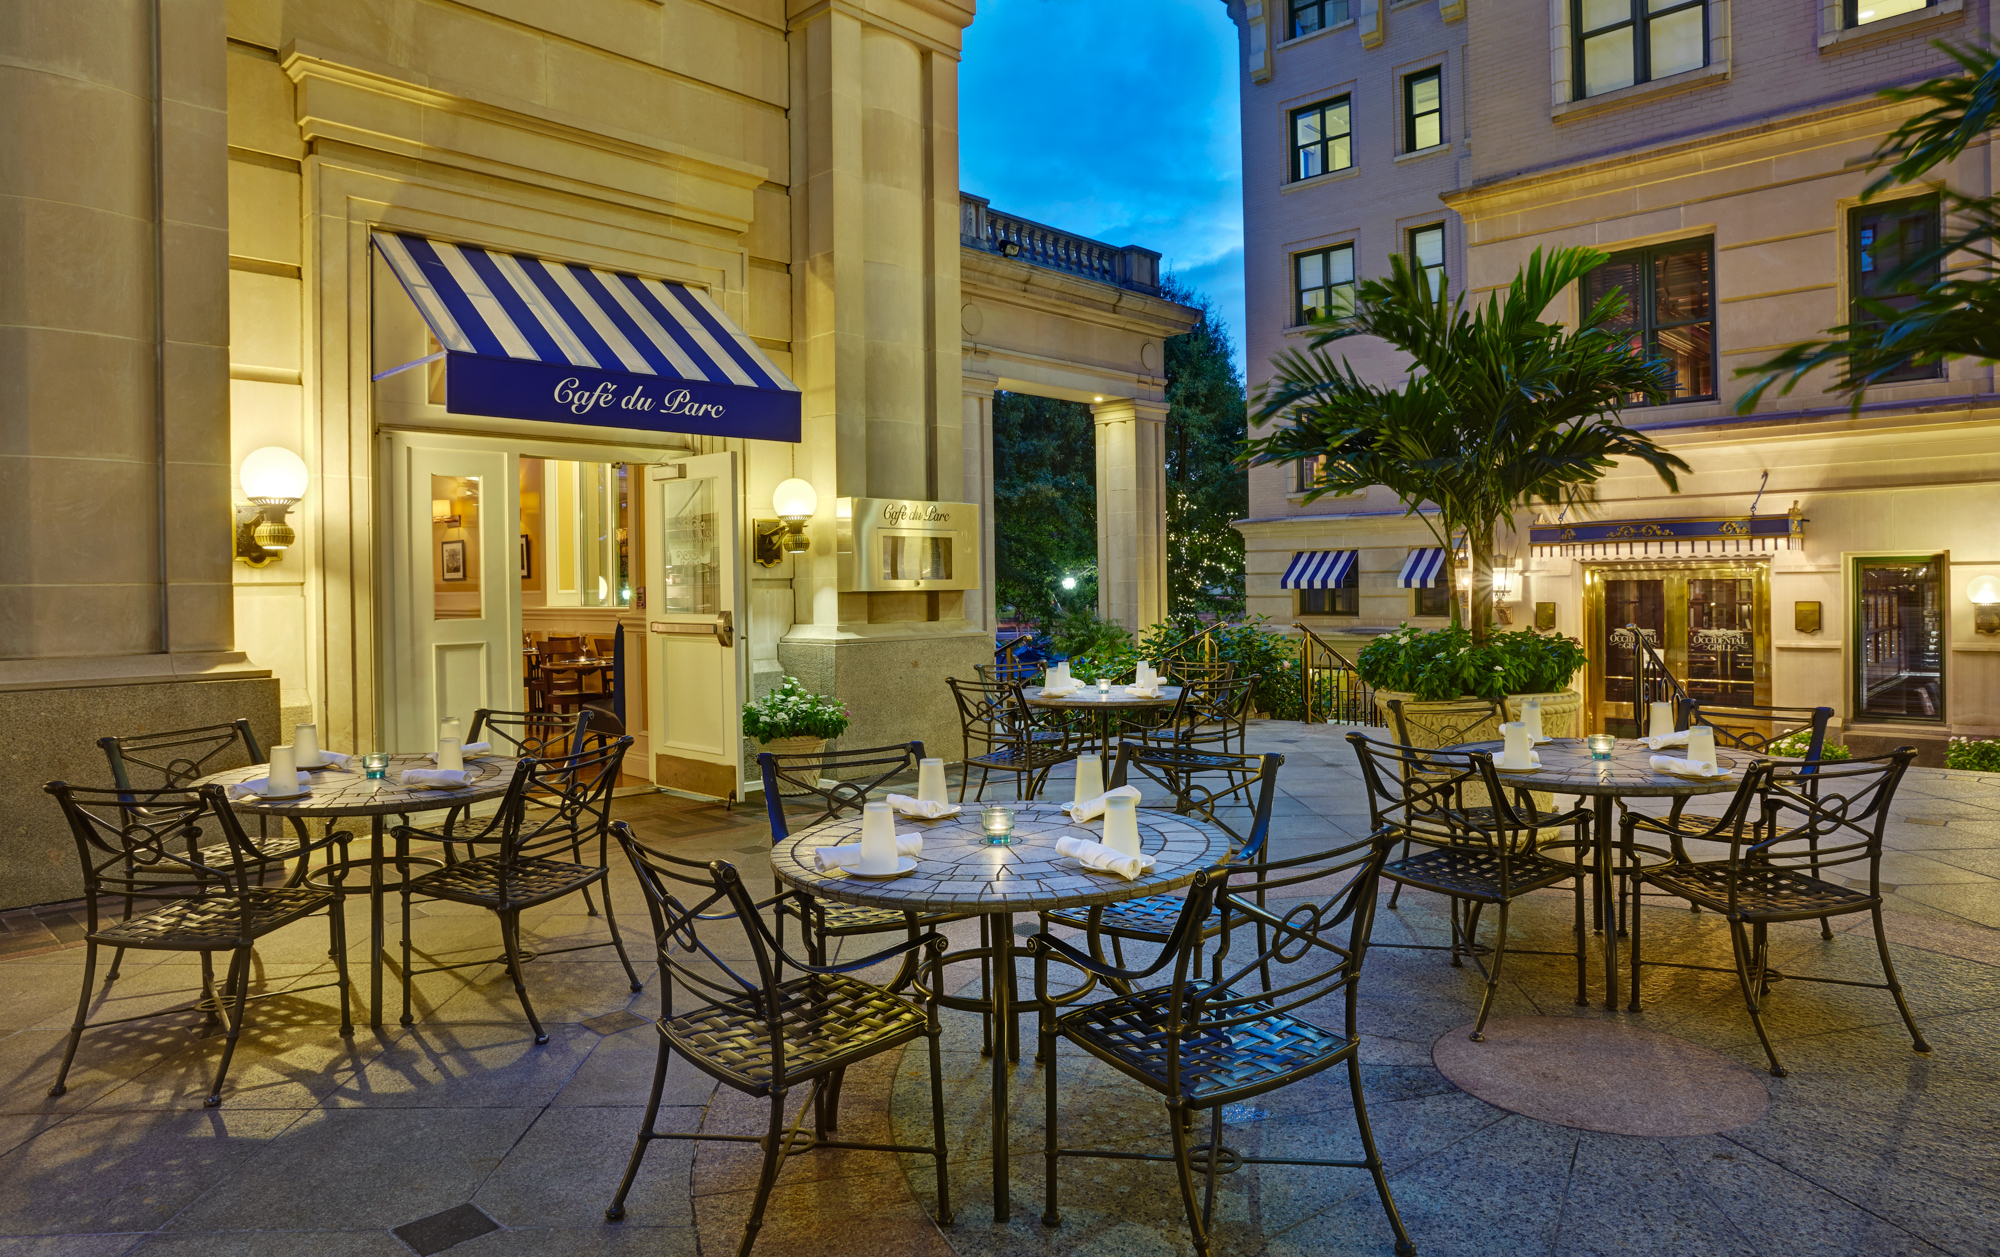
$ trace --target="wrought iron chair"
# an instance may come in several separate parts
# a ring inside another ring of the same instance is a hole
[[[153,734],[103,737],[96,742],[107,758],[113,781],[120,789],[149,788],[180,789],[205,776],[230,768],[267,763],[267,755],[245,717],[227,723]],[[291,839],[274,839],[270,832],[272,817],[257,817],[259,849],[270,853],[273,865],[298,861],[286,880],[286,886],[299,886],[307,875],[311,836],[303,819],[295,817],[283,818],[292,831]],[[218,843],[204,856],[219,865],[231,859],[227,843]],[[116,949],[105,978],[108,983],[118,977],[124,948]],[[129,921],[134,903],[127,899],[124,916]]]
[[[566,711],[504,711],[484,708],[476,710],[465,742],[489,741],[496,753],[511,757],[555,761],[590,748],[600,748],[616,739],[598,732],[594,723],[596,716],[589,707]],[[452,809],[435,833],[453,832],[469,812],[470,804]],[[443,853],[447,864],[455,864],[460,856],[456,846],[447,842]],[[582,892],[588,915],[599,915],[587,886]],[[579,832],[571,860],[580,861],[584,835]],[[526,799],[530,808],[550,805],[533,793]],[[560,806],[560,796],[553,803]]]
[[[1889,954],[1884,929],[1880,865],[1885,829],[1893,796],[1917,751],[1903,746],[1885,757],[1813,764],[1766,761],[1749,765],[1728,809],[1710,830],[1694,836],[1637,813],[1625,813],[1621,835],[1629,853],[1639,832],[1663,835],[1671,846],[1667,862],[1633,870],[1631,901],[1631,1009],[1638,1010],[1641,965],[1731,971],[1718,967],[1642,960],[1639,883],[1648,884],[1723,915],[1729,926],[1736,973],[1754,1026],[1776,1077],[1787,1074],[1766,1030],[1761,1006],[1775,977],[1889,990],[1919,1054],[1930,1050],[1914,1020]],[[1767,933],[1771,922],[1819,920],[1861,912],[1870,912],[1885,982],[1878,983],[1774,971],[1770,964]],[[1726,859],[1696,860],[1685,851],[1689,837],[1728,845]],[[1865,875],[1865,890],[1855,884]]]
[[[986,682],[1006,682],[1015,681],[1026,683],[1037,681],[1047,669],[1043,663],[1010,659],[1005,662],[975,664],[975,670],[980,680]]]
[[[1045,932],[1030,938],[1039,999],[1049,1000],[1049,960],[1063,960],[1128,992],[1048,1019],[1042,1026],[1042,1058],[1045,1068],[1045,1225],[1059,1225],[1059,1160],[1066,1156],[1173,1162],[1196,1254],[1209,1254],[1217,1176],[1243,1165],[1313,1165],[1368,1169],[1401,1255],[1416,1251],[1396,1209],[1367,1116],[1359,1070],[1356,994],[1374,923],[1378,876],[1390,843],[1379,835],[1343,847],[1284,860],[1206,870],[1196,876],[1167,946],[1145,970],[1110,965]],[[1223,1144],[1223,1109],[1345,1064],[1364,1157],[1350,1161],[1243,1156]],[[1061,1148],[1057,1048],[1059,1036],[1160,1095],[1167,1107],[1171,1154]],[[1235,944],[1244,931],[1226,931],[1214,955],[1205,961],[1206,923],[1218,915],[1253,921],[1266,933],[1253,953],[1239,954]],[[1344,1004],[1344,1023],[1335,1030],[1305,1019],[1304,1009],[1334,1006]],[[1269,990],[1245,995],[1235,988],[1253,971],[1278,974]],[[1194,1118],[1204,1109],[1211,1115],[1207,1143],[1192,1145]],[[1144,979],[1169,972],[1166,984],[1137,987]],[[1288,902],[1285,911],[1262,906],[1271,897]],[[1292,906],[1288,892],[1308,897]],[[1198,1199],[1196,1176],[1206,1180]]]
[[[1015,776],[1018,798],[1033,799],[1052,768],[1075,757],[1066,733],[1052,738],[1041,736],[1055,731],[1040,727],[1025,702],[1019,681],[965,681],[952,676],[948,680],[960,715],[964,752],[959,798],[962,803],[971,768],[980,768],[981,782],[974,799],[980,800],[991,772],[998,771]]]
[[[1181,683],[1179,697],[1166,721],[1144,735],[1147,741],[1165,744],[1192,754],[1213,751],[1225,756],[1245,753],[1247,732],[1258,675],[1189,680]]]
[[[1176,814],[1193,815],[1224,830],[1230,837],[1230,851],[1218,864],[1252,864],[1262,859],[1269,834],[1277,772],[1284,762],[1282,754],[1226,755],[1215,752],[1192,752],[1125,742],[1121,744],[1108,781],[1111,789],[1132,783],[1133,772],[1169,793]],[[1066,909],[1042,913],[1043,929],[1055,924],[1085,930],[1093,957],[1103,962],[1102,938],[1111,938],[1114,963],[1123,966],[1122,942],[1127,940],[1164,946],[1171,938],[1184,904],[1179,895],[1161,895],[1125,900],[1086,909]],[[1203,924],[1204,937],[1212,937],[1225,927],[1219,914]]]
[[[279,856],[246,834],[220,785],[198,790],[83,789],[57,781],[43,787],[58,802],[74,838],[83,875],[86,922],[82,988],[70,1037],[50,1095],[61,1096],[84,1029],[200,1010],[211,1027],[227,1012],[226,1039],[206,1106],[217,1106],[245,1017],[253,946],[258,939],[315,913],[326,912],[337,980],[286,992],[340,987],[342,1036],[352,1033],[343,917],[336,892],[300,886],[264,886],[258,878]],[[98,949],[197,952],[201,958],[202,996],[193,1006],[94,1023],[87,1020]],[[129,911],[119,921],[100,920],[100,898],[124,898]],[[215,986],[213,957],[226,951],[231,959],[220,992]],[[135,901],[149,908],[135,917],[128,908]],[[223,839],[204,845],[205,829]]]
[[[1593,812],[1581,807],[1557,814],[1544,814],[1522,790],[1511,803],[1487,753],[1422,749],[1375,742],[1356,732],[1346,736],[1357,751],[1369,800],[1372,828],[1383,840],[1419,850],[1383,865],[1382,875],[1398,884],[1435,892],[1450,899],[1451,944],[1378,944],[1385,947],[1448,951],[1454,968],[1470,955],[1488,979],[1471,1040],[1481,1042],[1507,953],[1572,956],[1576,972],[1576,1004],[1585,1004],[1585,887],[1591,871],[1587,861]],[[1575,919],[1573,945],[1568,951],[1511,947],[1508,938],[1510,907],[1515,898],[1573,880]],[[1482,910],[1494,906],[1497,918],[1490,965],[1480,957],[1477,932]],[[1574,841],[1543,841],[1542,830],[1574,827]],[[1475,789],[1491,802],[1468,806],[1467,795]],[[1568,850],[1570,861],[1552,860],[1546,852]]]
[[[402,1024],[412,1024],[411,979],[416,975],[496,963],[489,957],[413,970],[410,909],[413,895],[487,908],[498,918],[505,963],[538,1045],[549,1041],[527,993],[518,917],[522,911],[579,891],[608,878],[609,808],[620,762],[633,740],[627,737],[600,748],[556,760],[520,759],[500,808],[483,831],[471,834],[398,825],[393,830],[399,864],[406,861],[412,841],[435,841],[493,848],[492,853],[461,860],[402,881]],[[540,956],[609,946],[615,948],[635,992],[641,989],[618,930],[608,892],[603,910],[611,938],[606,942],[538,950]],[[583,853],[593,838],[596,846],[595,861]]]
[[[1386,699],[1390,726],[1398,745],[1414,749],[1456,745],[1467,742],[1499,739],[1504,713],[1500,705],[1486,700],[1470,698],[1453,703],[1426,703],[1419,712],[1406,712],[1401,699]],[[1463,802],[1467,820],[1474,825],[1491,824],[1496,820],[1489,801],[1481,796],[1481,788],[1472,786]],[[1388,907],[1398,909],[1402,884],[1393,885]],[[1410,843],[1405,842],[1402,857],[1410,855]],[[1419,759],[1405,762],[1405,766],[1422,763]]]
[[[929,1155],[935,1166],[939,1225],[951,1224],[938,1020],[934,995],[921,1004],[849,974],[924,949],[941,958],[946,944],[935,932],[918,933],[875,954],[830,965],[798,960],[773,936],[762,915],[786,895],[754,902],[733,864],[682,859],[643,846],[621,821],[612,827],[634,870],[651,915],[661,994],[656,1072],[631,1158],[605,1216],[612,1223],[625,1217],[625,1202],[651,1141],[658,1139],[723,1140],[758,1144],[764,1159],[737,1257],[747,1257],[755,1241],[775,1179],[789,1153],[823,1147]],[[806,1112],[819,1112],[824,1089],[848,1067],[921,1038],[928,1040],[933,1141],[930,1147],[838,1141],[802,1129]],[[769,1125],[762,1136],[655,1130],[667,1068],[676,1053],[700,1071],[745,1095],[770,1100]],[[789,1131],[784,1109],[793,1087],[812,1087]],[[708,936],[733,924],[742,944],[715,946]]]
[[[1160,669],[1161,675],[1173,684],[1180,685],[1193,681],[1229,680],[1235,676],[1236,662],[1231,660],[1176,660],[1167,661]]]

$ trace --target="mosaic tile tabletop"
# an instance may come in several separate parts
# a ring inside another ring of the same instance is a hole
[[[859,840],[862,819],[857,816],[822,822],[774,846],[771,866],[780,881],[818,897],[864,906],[946,912],[1021,913],[1090,906],[1160,893],[1187,885],[1199,871],[1220,861],[1230,849],[1225,831],[1192,818],[1141,809],[1138,822],[1143,851],[1156,857],[1153,868],[1129,882],[1113,874],[1088,871],[1054,849],[1063,835],[1102,840],[1102,820],[1077,826],[1053,803],[1018,803],[1013,845],[989,846],[980,827],[979,804],[966,804],[958,816],[934,822],[896,816],[897,835],[920,834],[925,840],[914,871],[899,878],[881,880],[852,877],[839,870],[819,872],[811,849]]]
[[[434,767],[427,754],[392,755],[385,779],[368,779],[361,768],[359,755],[349,757],[350,769],[325,769],[309,771],[310,793],[296,800],[265,800],[254,796],[232,800],[234,810],[257,814],[304,816],[370,816],[423,812],[472,803],[505,794],[519,759],[505,756],[478,757],[465,763],[472,783],[460,791],[405,788],[397,783],[402,770]],[[200,779],[195,785],[231,785],[266,775],[269,767],[260,764],[221,772]]]
[[[1741,769],[1756,758],[1717,749],[1717,765],[1729,771],[1713,779],[1690,779],[1653,771],[1649,761],[1654,753],[1685,757],[1685,749],[1654,752],[1637,740],[1617,740],[1610,760],[1593,760],[1583,739],[1563,738],[1536,747],[1542,766],[1533,772],[1504,771],[1499,774],[1504,781],[1557,793],[1624,797],[1698,795],[1734,791],[1741,783]],[[1483,751],[1492,753],[1497,761],[1505,743],[1498,741],[1481,741],[1440,748],[1453,751]]]
[[[1154,709],[1173,705],[1179,699],[1181,687],[1162,685],[1158,698],[1129,695],[1123,685],[1113,685],[1107,695],[1100,697],[1094,685],[1083,685],[1072,695],[1052,698],[1043,696],[1043,686],[1023,687],[1024,701],[1033,706],[1065,710],[1094,710],[1105,711]]]

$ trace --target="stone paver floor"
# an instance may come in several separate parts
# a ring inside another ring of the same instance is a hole
[[[526,974],[551,1042],[535,1047],[501,968],[490,964],[417,979],[417,1024],[339,1037],[333,991],[288,992],[326,980],[325,934],[313,924],[280,932],[258,954],[256,1003],[219,1110],[200,1108],[220,1042],[191,1015],[136,1022],[86,1033],[66,1096],[46,1096],[74,1006],[82,956],[72,909],[6,913],[0,937],[0,1256],[152,1255],[593,1254],[733,1253],[754,1178],[754,1152],[737,1146],[656,1142],[620,1225],[601,1218],[629,1150],[652,1070],[657,979],[634,996],[609,949],[547,957]],[[2000,884],[2000,777],[1913,770],[1898,799],[1884,878],[1893,883],[1892,952],[1934,1053],[1914,1055],[1886,993],[1780,982],[1767,1015],[1793,1072],[1771,1079],[1730,976],[1652,969],[1640,1014],[1574,1006],[1572,971],[1563,957],[1509,957],[1495,1015],[1591,1018],[1661,1030],[1746,1065],[1771,1097],[1767,1112],[1739,1129],[1686,1137],[1620,1135],[1513,1114],[1457,1089],[1431,1062],[1432,1045],[1471,1022],[1484,978],[1431,952],[1380,948],[1370,955],[1360,1010],[1364,1086],[1399,1204],[1422,1253],[2000,1254],[1995,1182],[2000,1182]],[[994,1224],[986,1174],[990,1098],[977,1018],[947,1013],[944,1049],[956,1225],[935,1227],[929,1165],[892,1155],[821,1151],[788,1162],[756,1251],[769,1254],[1174,1254],[1190,1252],[1169,1168],[1136,1162],[1065,1162],[1063,1227],[1041,1227],[1041,1074],[1030,1059],[1015,1067],[1015,1218]],[[1388,1253],[1391,1240],[1364,1173],[1334,1169],[1247,1170],[1223,1178],[1216,1251],[1231,1254]],[[1286,753],[1272,852],[1299,855],[1366,833],[1366,807],[1341,728],[1256,725],[1251,746]],[[1336,1072],[1225,1110],[1226,1142],[1270,1155],[1351,1156],[1354,1138],[1344,1076]],[[647,840],[685,856],[736,860],[753,887],[769,886],[763,813],[644,794],[617,805]],[[1162,1108],[1137,1085],[1065,1049],[1058,1057],[1064,1141],[1152,1150],[1166,1146]],[[929,1122],[925,1057],[919,1048],[851,1071],[842,1105],[844,1136],[922,1142]],[[93,1018],[127,1016],[184,1003],[199,980],[191,957],[131,955],[118,982],[99,990]],[[763,1110],[676,1063],[660,1128],[753,1132]],[[1778,968],[1872,979],[1871,936],[1774,928]],[[444,961],[495,950],[489,915],[431,903],[411,927],[416,949]],[[1648,956],[1715,962],[1728,954],[1718,919],[1660,907],[1645,914]],[[604,940],[606,927],[573,900],[525,915],[530,946]],[[1377,943],[1436,942],[1447,935],[1440,900],[1412,892],[1378,926]],[[1566,945],[1567,893],[1550,891],[1521,906],[1516,934],[1525,945]],[[629,940],[645,930],[637,892],[621,871],[614,898]],[[358,961],[366,907],[349,917]]]

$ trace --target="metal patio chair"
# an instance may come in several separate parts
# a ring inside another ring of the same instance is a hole
[[[990,773],[997,771],[1015,776],[1017,796],[1025,801],[1035,798],[1052,767],[1076,757],[1065,731],[1044,727],[1026,705],[1020,681],[967,681],[952,677],[946,679],[958,708],[964,748],[959,800],[962,804],[971,769],[978,768],[982,778],[974,800],[981,801]]]

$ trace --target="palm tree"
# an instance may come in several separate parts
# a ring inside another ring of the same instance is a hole
[[[1429,529],[1447,554],[1448,585],[1455,584],[1454,538],[1463,536],[1472,564],[1471,631],[1484,642],[1492,616],[1491,568],[1496,530],[1532,503],[1575,505],[1620,457],[1641,459],[1674,492],[1687,464],[1617,418],[1625,404],[1667,399],[1674,379],[1670,363],[1645,356],[1631,341],[1626,299],[1616,290],[1599,300],[1571,330],[1541,317],[1565,290],[1607,259],[1599,250],[1561,247],[1545,257],[1539,248],[1504,291],[1469,309],[1464,297],[1433,293],[1426,273],[1393,256],[1388,277],[1359,284],[1351,312],[1329,318],[1307,347],[1274,357],[1275,374],[1255,397],[1254,423],[1282,425],[1245,443],[1245,459],[1256,465],[1319,457],[1324,461],[1304,500],[1384,486]],[[1392,387],[1366,383],[1326,347],[1356,334],[1377,336],[1413,359],[1407,381]]]

